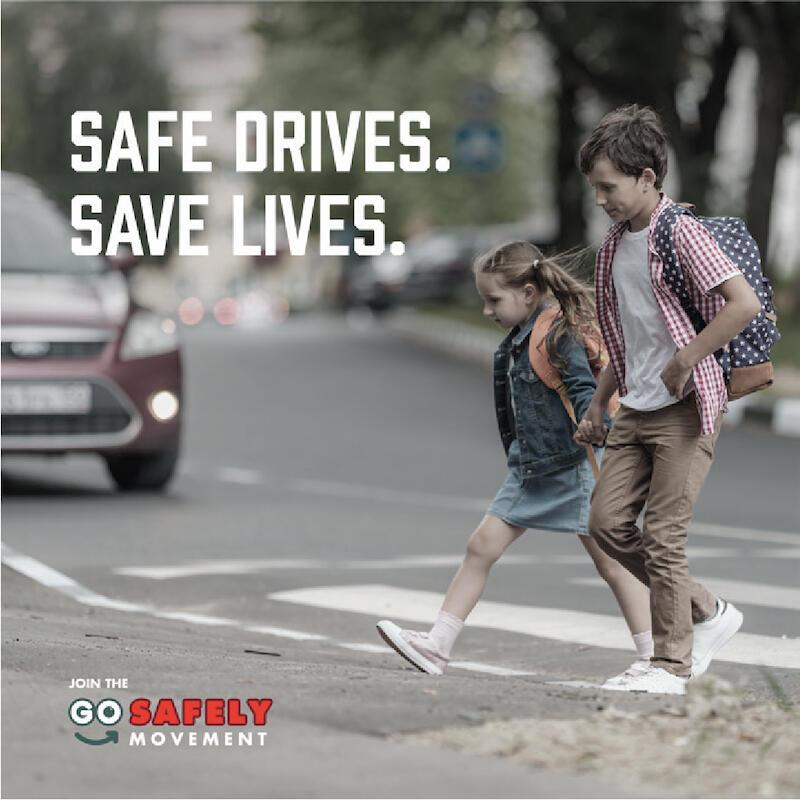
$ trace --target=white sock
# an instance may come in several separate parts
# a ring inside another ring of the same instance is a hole
[[[650,660],[654,653],[654,643],[651,630],[637,634],[633,634],[632,636],[639,660],[645,661]]]
[[[440,611],[435,622],[428,635],[433,642],[443,657],[449,658],[451,650],[464,624],[463,620],[445,611]]]

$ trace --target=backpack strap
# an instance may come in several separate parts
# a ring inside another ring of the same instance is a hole
[[[561,315],[560,309],[545,306],[539,314],[535,322],[529,338],[529,360],[534,371],[544,384],[557,392],[570,419],[577,426],[578,424],[573,406],[568,396],[561,375],[551,362],[546,349],[546,337],[552,325]],[[596,481],[600,470],[599,469],[593,447],[589,445],[585,448]]]
[[[668,217],[667,229],[669,246],[671,250],[675,255],[674,263],[674,271],[667,268],[668,259],[664,259],[664,253],[659,250],[658,254],[665,266],[664,273],[665,283],[677,298],[682,308],[688,317],[697,335],[708,325],[691,299],[688,285],[684,276],[678,259],[674,241],[674,231],[678,218],[685,213],[697,220],[693,204],[684,202],[673,204],[674,211]],[[719,363],[724,353],[724,348],[720,348],[713,354]],[[669,208],[662,213],[669,212]]]
[[[543,383],[551,389],[555,389],[556,384],[561,382],[561,375],[551,363],[546,348],[546,336],[552,326],[561,315],[560,309],[553,307],[545,307],[540,312],[535,322],[529,338],[529,360],[534,371]]]

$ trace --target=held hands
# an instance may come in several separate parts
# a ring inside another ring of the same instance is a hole
[[[667,364],[660,374],[661,379],[671,395],[681,400],[685,393],[685,389],[692,376],[692,365],[688,363],[682,355],[682,351],[678,351],[672,359]]]
[[[608,428],[603,422],[604,410],[592,403],[587,410],[586,414],[581,420],[575,433],[572,439],[578,444],[585,447],[590,445],[601,446],[604,444],[608,432]]]

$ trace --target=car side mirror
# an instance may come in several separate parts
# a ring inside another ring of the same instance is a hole
[[[141,262],[141,257],[134,255],[130,248],[122,247],[118,249],[117,255],[107,256],[109,262],[113,268],[127,275]]]

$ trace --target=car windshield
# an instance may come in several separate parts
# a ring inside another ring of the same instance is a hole
[[[88,274],[101,272],[108,268],[101,258],[93,256],[76,256],[71,251],[71,238],[77,235],[54,205],[42,195],[12,192],[4,192],[2,199],[2,271],[10,272]]]

